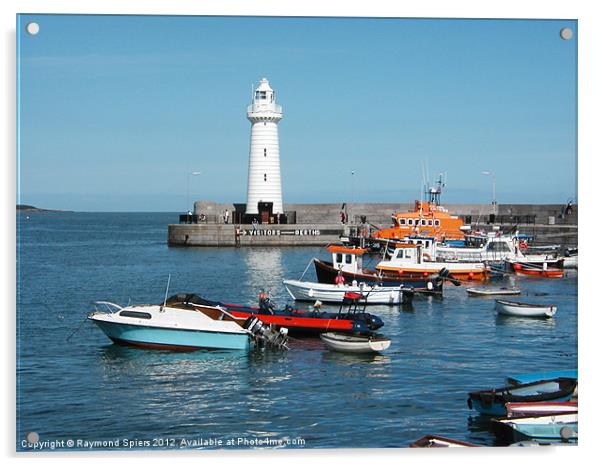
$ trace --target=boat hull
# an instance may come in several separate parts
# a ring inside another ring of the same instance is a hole
[[[554,316],[557,310],[557,306],[537,305],[526,305],[528,304],[509,301],[496,300],[495,308],[498,314],[508,316],[538,318],[550,318]]]
[[[453,263],[431,263],[425,262],[421,265],[404,266],[386,265],[378,265],[377,269],[385,274],[397,274],[403,277],[416,278],[422,276],[436,273],[440,270],[446,268],[449,272],[449,277],[455,279],[469,281],[482,281],[488,279],[488,270],[483,268],[464,268],[452,267],[459,264]]]
[[[101,330],[113,341],[118,344],[151,349],[167,349],[181,351],[194,351],[203,349],[212,350],[249,350],[251,341],[246,333],[232,333],[184,329],[173,329],[109,322],[92,319]]]
[[[546,268],[523,263],[509,262],[511,267],[515,274],[522,276],[530,276],[546,278],[561,278],[565,275],[563,269],[550,267]]]
[[[283,282],[289,294],[293,299],[301,301],[314,301],[318,300],[322,302],[342,303],[347,292],[352,292],[361,294],[360,303],[396,305],[411,301],[409,294],[401,289],[401,287],[381,287],[377,285],[356,286],[342,285],[334,285],[310,282],[303,282],[295,280],[284,280]]]
[[[491,424],[491,428],[496,437],[508,443],[523,441],[558,442],[570,442],[575,443],[578,439],[578,417],[577,413],[563,413],[559,414],[537,416],[495,420]]]
[[[366,337],[345,335],[341,335],[334,333],[325,333],[319,336],[320,338],[329,349],[340,352],[351,353],[373,353],[383,351],[389,348],[391,342],[389,338]]]
[[[518,289],[487,289],[469,288],[466,290],[469,296],[495,296],[514,295],[518,295],[522,292]]]

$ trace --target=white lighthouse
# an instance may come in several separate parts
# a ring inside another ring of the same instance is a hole
[[[246,212],[248,214],[258,214],[258,203],[272,203],[272,214],[283,214],[280,166],[280,161],[278,131],[278,123],[282,118],[282,107],[276,104],[275,94],[267,79],[263,78],[253,93],[252,104],[247,107],[247,117],[251,123],[251,131]]]

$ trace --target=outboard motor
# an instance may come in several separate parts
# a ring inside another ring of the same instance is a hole
[[[415,291],[413,287],[405,287],[405,286],[401,288],[402,295],[402,299],[401,304],[404,305],[411,305],[413,301],[415,293]]]
[[[278,331],[265,324],[255,316],[251,316],[245,322],[243,326],[250,334],[259,349],[260,348],[265,347],[279,349],[288,349],[287,343],[288,341],[288,329],[282,328]]]

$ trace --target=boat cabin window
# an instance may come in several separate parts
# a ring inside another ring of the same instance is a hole
[[[407,224],[409,225],[413,225],[413,219],[408,219]]]
[[[345,257],[345,263],[348,264],[352,264],[352,255],[350,254],[346,254]]]
[[[124,310],[119,313],[120,316],[127,317],[138,318],[147,319],[151,319],[151,314],[146,312],[132,311]]]
[[[337,253],[336,256],[336,262],[340,264],[343,260],[342,255],[341,253]]]
[[[406,223],[406,219],[402,218],[399,219],[399,224],[401,225],[405,225]]]
[[[431,219],[428,220],[428,225],[431,226],[433,225],[433,220]]]
[[[508,252],[511,250],[510,249],[506,243],[500,242],[491,242],[487,247],[487,251],[496,252]]]
[[[421,225],[425,226],[427,223],[428,222],[424,219],[421,220]]]
[[[434,221],[434,225],[437,226],[441,225],[440,224],[440,220],[436,219]]]

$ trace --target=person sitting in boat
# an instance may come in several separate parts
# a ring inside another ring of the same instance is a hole
[[[266,291],[262,289],[260,292],[258,297],[259,301],[259,306],[260,310],[266,313],[273,314],[274,309],[274,305],[272,304],[270,300],[269,295]]]

